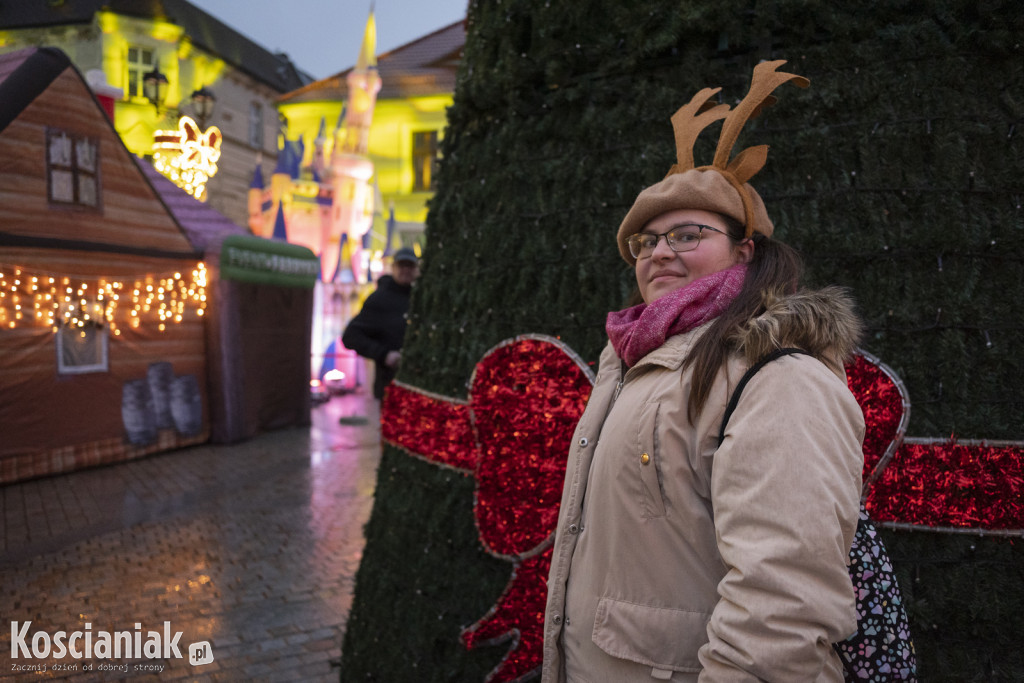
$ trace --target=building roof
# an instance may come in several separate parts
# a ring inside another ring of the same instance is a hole
[[[146,160],[136,160],[139,166],[166,207],[182,228],[196,252],[205,253],[209,245],[220,238],[230,235],[250,235],[249,230],[242,228],[213,208],[197,200],[160,173]]]
[[[163,19],[182,27],[193,44],[219,57],[240,71],[282,93],[291,91],[311,82],[313,78],[299,70],[285,54],[274,54],[186,0],[65,0],[61,2],[0,2],[0,29],[16,29],[91,23],[97,11],[106,10],[117,14],[147,19]]]
[[[465,42],[466,30],[465,20],[460,20],[377,57],[377,67],[383,85],[377,99],[396,99],[454,92],[457,69]],[[341,101],[347,99],[347,77],[354,67],[334,75],[311,83],[277,98],[280,104],[287,104],[322,101]]]
[[[49,87],[53,81],[72,64],[64,52],[55,48],[26,48],[0,55],[0,133],[4,130],[26,107]]]

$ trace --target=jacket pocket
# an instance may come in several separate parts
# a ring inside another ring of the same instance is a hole
[[[661,480],[661,463],[658,433],[659,403],[645,403],[642,408],[637,425],[637,449],[635,464],[641,483],[641,495],[642,517],[647,518],[664,517],[666,512]]]
[[[710,613],[671,608],[655,607],[601,597],[598,604],[592,641],[608,655],[661,669],[685,672],[697,672],[702,669],[696,653],[708,640],[706,627],[711,617]]]

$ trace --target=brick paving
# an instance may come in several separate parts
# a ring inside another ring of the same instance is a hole
[[[0,487],[0,681],[59,679],[78,681],[129,680],[154,681],[337,681],[341,639],[352,598],[354,577],[364,545],[363,528],[370,511],[380,455],[379,411],[372,398],[352,393],[313,409],[313,426],[267,433],[242,444],[227,446],[203,445],[122,464]],[[183,658],[12,659],[11,621],[32,622],[25,642],[32,647],[32,634],[80,631],[141,631],[144,644],[150,631],[163,632],[165,622],[182,635],[178,643]],[[209,641],[215,661],[195,667],[189,663],[188,644]],[[366,425],[340,425],[338,418],[366,416]],[[22,664],[46,664],[46,672],[15,671]],[[69,671],[54,671],[55,663],[74,667]]]

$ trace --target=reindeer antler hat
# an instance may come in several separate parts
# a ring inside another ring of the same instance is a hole
[[[703,88],[671,117],[675,138],[677,160],[664,179],[641,192],[619,228],[617,238],[620,254],[631,265],[636,265],[627,245],[627,238],[641,230],[649,221],[666,212],[679,209],[701,209],[729,216],[744,225],[746,238],[755,232],[767,236],[772,234],[773,226],[761,197],[748,182],[765,165],[768,149],[766,144],[745,149],[730,161],[730,155],[741,130],[746,122],[777,101],[772,92],[787,81],[805,89],[810,82],[802,76],[776,71],[786,60],[759,63],[754,69],[749,93],[733,110],[726,104],[713,105],[709,100],[722,89]],[[693,147],[699,134],[711,123],[725,119],[712,164],[695,168]]]

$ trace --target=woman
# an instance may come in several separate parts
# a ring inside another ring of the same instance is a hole
[[[545,682],[712,681],[843,681],[842,666],[831,645],[856,630],[854,595],[846,564],[857,521],[861,483],[863,416],[846,383],[842,360],[853,351],[861,328],[843,291],[795,292],[801,265],[794,251],[770,238],[774,229],[761,199],[747,181],[764,164],[766,148],[752,148],[728,162],[738,131],[783,82],[807,86],[802,77],[776,72],[782,61],[756,66],[750,93],[736,108],[706,105],[716,90],[703,90],[674,116],[678,162],[664,180],[641,192],[617,233],[620,253],[634,268],[643,304],[608,315],[609,344],[601,358],[598,377],[570,451],[548,586],[543,673]],[[769,352],[785,346],[806,351],[769,362],[749,381],[719,445],[719,432],[726,404],[744,371]],[[694,169],[691,146],[704,126],[725,119],[714,164]]]

